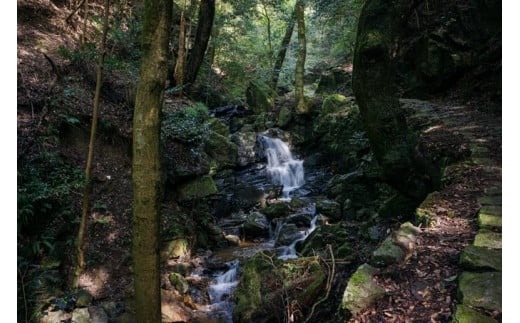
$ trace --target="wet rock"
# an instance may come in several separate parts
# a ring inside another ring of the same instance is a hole
[[[373,282],[373,276],[377,273],[377,269],[367,264],[362,264],[351,277],[344,292],[341,304],[342,308],[347,310],[354,315],[366,308],[376,300],[384,296],[385,292],[386,291]]]
[[[311,226],[311,222],[313,217],[313,215],[309,213],[297,213],[290,216],[290,217],[286,219],[286,223],[292,223],[296,225],[298,227],[308,228]]]
[[[289,245],[294,241],[302,237],[302,233],[299,232],[301,231],[295,224],[289,223],[285,223],[282,227],[276,239],[275,244],[276,247]]]
[[[460,265],[464,268],[468,270],[482,271],[483,270],[491,270],[498,271],[502,270],[502,265],[501,250],[491,249],[487,249],[487,248],[469,245],[462,252],[460,258]]]
[[[334,224],[332,225],[323,225],[316,228],[305,240],[301,249],[301,254],[305,256],[310,256],[316,254],[322,255],[325,257],[330,257],[329,252],[327,249],[327,245],[330,244],[336,256],[339,248],[346,242],[348,237],[348,233],[346,229],[339,224]]]
[[[395,244],[392,237],[387,237],[383,242],[380,247],[375,250],[370,261],[371,265],[379,268],[386,267],[393,264],[399,263],[403,261],[405,257],[405,253],[402,248]]]
[[[458,290],[458,296],[462,304],[473,307],[481,308],[493,311],[495,310],[500,311],[502,310],[502,276],[501,272],[490,272],[478,273],[464,272],[460,275]]]
[[[231,246],[238,246],[240,243],[240,239],[237,235],[227,234],[229,235],[225,235],[224,237],[228,242]]]
[[[245,223],[242,228],[243,234],[248,238],[266,237],[269,233],[269,223],[265,215],[257,211],[253,211],[248,215]]]
[[[205,145],[205,151],[215,164],[216,169],[219,170],[225,168],[232,168],[236,165],[238,156],[238,149],[236,145],[227,137],[214,132],[213,132],[207,136],[204,141]]]
[[[262,209],[261,212],[266,215],[266,217],[270,220],[277,218],[281,218],[285,217],[290,214],[290,209],[288,205],[285,203],[276,203],[268,206]]]

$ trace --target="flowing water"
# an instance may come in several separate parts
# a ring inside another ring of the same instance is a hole
[[[264,145],[265,153],[267,157],[268,163],[266,168],[268,177],[273,184],[283,185],[283,198],[288,199],[291,192],[305,184],[304,175],[303,161],[301,160],[294,159],[290,150],[287,144],[278,138],[271,138],[266,136],[262,136],[261,139]]]
[[[301,210],[313,216],[309,228],[305,228],[296,235],[294,240],[288,245],[275,248],[275,242],[284,224],[280,221],[274,230],[271,230],[269,240],[259,243],[243,244],[239,247],[233,247],[224,251],[225,257],[234,259],[227,263],[229,269],[215,273],[207,291],[210,301],[209,309],[212,317],[218,318],[220,322],[232,323],[232,313],[235,306],[231,296],[234,289],[239,283],[238,271],[240,258],[247,254],[253,254],[261,250],[269,249],[277,252],[279,258],[284,260],[297,258],[296,246],[299,242],[303,242],[316,227],[317,218],[314,205],[309,199],[309,205]],[[279,200],[287,201],[291,199],[291,195],[305,183],[304,175],[303,160],[294,159],[288,145],[280,139],[263,136],[258,137],[263,145],[264,154],[267,158],[266,175],[271,184],[282,185],[282,196]]]

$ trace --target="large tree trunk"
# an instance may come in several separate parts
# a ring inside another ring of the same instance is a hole
[[[161,172],[160,167],[160,118],[167,72],[168,44],[171,22],[172,4],[171,0],[146,0],[143,30],[140,76],[137,87],[136,102],[134,111],[133,128],[132,180],[133,184],[133,230],[132,253],[134,272],[134,278],[136,321],[140,323],[148,322],[153,323],[161,322],[160,268],[159,247],[160,220],[159,207],[159,197]]]
[[[296,7],[287,23],[286,31],[281,43],[281,46],[278,53],[273,70],[271,82],[271,86],[275,91],[277,86],[280,72],[284,62],[286,54],[294,29],[296,18],[295,20],[296,11]]]
[[[298,32],[298,40],[299,48],[295,72],[295,90],[296,108],[296,112],[300,114],[308,113],[308,108],[305,102],[304,91],[304,74],[306,55],[306,44],[305,29],[304,6],[304,0],[297,0],[295,9],[296,13],[296,19],[298,26],[297,30]]]
[[[85,236],[87,225],[87,218],[90,207],[91,179],[91,174],[94,155],[98,119],[100,108],[100,96],[103,77],[103,68],[106,51],[106,43],[109,25],[109,0],[105,0],[104,4],[105,8],[104,12],[103,31],[102,39],[100,49],[100,53],[97,66],[96,85],[94,98],[92,120],[91,129],[88,152],[85,171],[85,182],[83,192],[82,207],[82,211],[76,243],[76,267],[74,273],[72,284],[74,288],[78,287],[80,277],[85,267],[84,246]]]
[[[174,73],[175,85],[181,87],[183,86],[184,82],[184,73],[186,58],[186,34],[185,36],[186,24],[185,15],[184,11],[181,11],[180,24],[179,29],[178,52]]]
[[[201,0],[200,4],[197,29],[194,45],[188,58],[184,80],[186,85],[189,86],[195,82],[199,69],[202,64],[211,33],[215,12],[215,0]]]

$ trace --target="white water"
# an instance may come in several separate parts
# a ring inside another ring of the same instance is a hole
[[[237,271],[239,263],[238,261],[234,261],[231,265],[230,269],[215,278],[209,286],[208,289],[208,293],[210,300],[212,312],[225,322],[230,323],[232,322],[232,314],[235,304],[230,300],[233,290],[237,286],[239,281],[237,275]]]
[[[287,144],[278,138],[271,138],[266,136],[262,136],[263,143],[265,144],[265,152],[268,160],[267,171],[268,178],[270,179],[273,184],[283,185],[283,189],[282,192],[283,198],[289,198],[289,193],[305,184],[304,176],[303,161],[301,160],[294,159],[290,150]]]
[[[283,246],[279,248],[279,254],[278,258],[283,260],[299,258],[296,252],[296,247],[297,243],[302,242],[316,229],[316,223],[318,218],[319,217],[315,215],[311,221],[309,229],[306,230],[301,232],[302,236],[301,238],[297,239],[294,240],[291,244],[287,246]]]

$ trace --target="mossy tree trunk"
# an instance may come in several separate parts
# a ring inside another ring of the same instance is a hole
[[[132,167],[133,199],[133,230],[132,255],[134,270],[134,280],[136,319],[138,323],[149,322],[161,322],[160,268],[159,247],[159,196],[161,179],[160,160],[160,118],[167,72],[168,42],[172,16],[172,2],[168,0],[146,0],[143,27],[142,54],[139,81],[138,81],[133,123],[133,146]]]
[[[305,7],[304,0],[297,0],[295,9],[297,25],[298,41],[299,47],[297,60],[296,64],[295,75],[295,89],[296,109],[296,113],[303,114],[308,112],[308,108],[305,102],[304,91],[304,74],[306,55],[306,43],[305,20],[304,13]]]
[[[186,37],[185,33],[186,27],[186,22],[184,10],[181,11],[179,31],[178,50],[177,60],[176,61],[174,74],[175,84],[177,86],[182,87],[184,83],[184,74],[186,58]]]
[[[402,193],[417,200],[424,198],[428,192],[432,190],[435,181],[432,177],[433,172],[429,170],[430,166],[416,152],[417,135],[408,128],[404,112],[400,107],[396,82],[396,71],[394,59],[397,50],[396,45],[397,32],[401,25],[401,18],[398,13],[403,11],[401,6],[409,6],[409,2],[397,0],[390,1],[384,0],[368,0],[363,7],[359,20],[354,61],[353,80],[353,88],[364,122],[371,145],[386,180]]]
[[[295,16],[296,14],[296,7],[287,23],[287,24],[284,36],[282,40],[281,44],[274,66],[271,81],[271,87],[276,91],[277,86],[279,77],[290,41],[293,33],[296,20]]]
[[[186,86],[191,86],[195,81],[199,70],[202,64],[211,33],[215,12],[215,0],[201,0],[199,8],[198,22],[194,44],[188,58],[184,79]]]
[[[100,100],[101,88],[103,81],[103,69],[106,52],[106,44],[109,25],[109,12],[110,0],[105,0],[104,6],[105,6],[104,14],[102,39],[100,47],[100,54],[98,59],[96,77],[96,86],[94,98],[91,129],[88,152],[85,171],[85,182],[83,191],[82,210],[76,243],[76,266],[72,282],[74,288],[78,287],[80,277],[85,267],[85,254],[84,247],[85,235],[87,228],[87,218],[90,207],[91,180],[92,166],[94,157],[96,136],[100,107]]]

